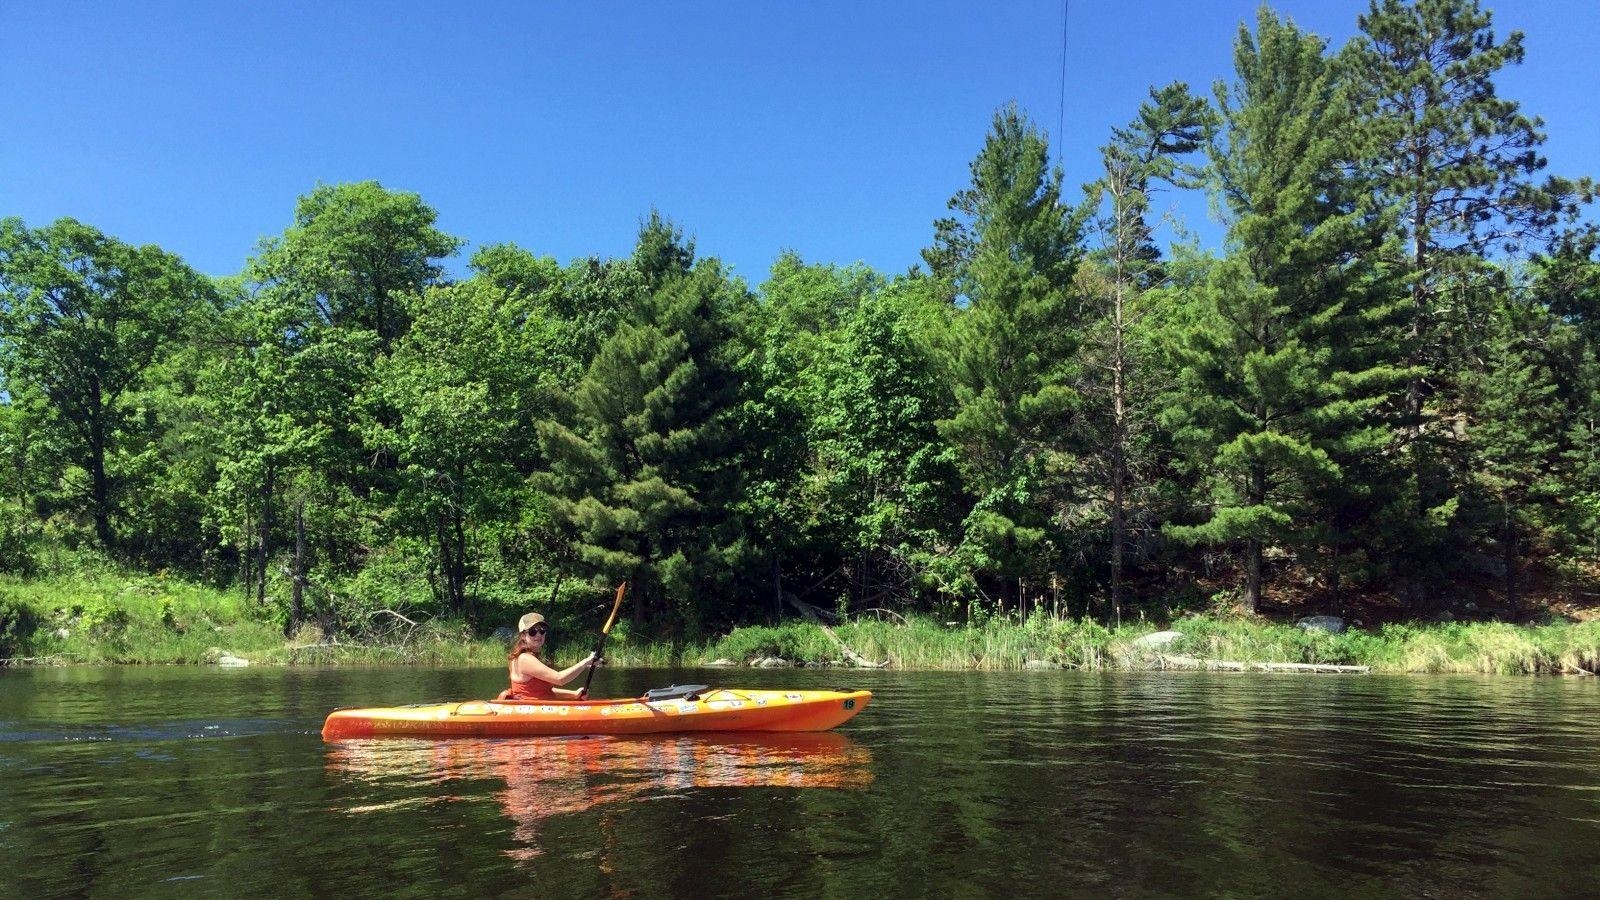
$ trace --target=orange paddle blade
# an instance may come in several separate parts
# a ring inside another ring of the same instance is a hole
[[[617,590],[613,608],[602,630],[602,634],[608,634],[615,622],[622,602],[627,585],[626,581],[619,585]]]

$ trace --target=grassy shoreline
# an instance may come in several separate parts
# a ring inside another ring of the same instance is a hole
[[[1393,624],[1334,635],[1258,618],[1191,616],[1163,625],[1140,623],[1113,629],[1088,620],[1060,620],[1042,617],[959,627],[916,616],[900,624],[866,619],[834,626],[834,632],[859,655],[901,670],[1013,670],[1054,667],[1101,671],[1165,668],[1173,656],[1245,663],[1301,663],[1369,666],[1377,673],[1574,674],[1600,673],[1600,621],[1521,626],[1495,622]],[[312,627],[287,640],[275,624],[252,617],[253,610],[239,596],[160,576],[97,575],[25,580],[0,578],[0,665],[215,664],[228,655],[259,665],[503,665],[506,640],[476,637],[464,623],[439,620],[398,627],[360,643],[328,638]],[[615,636],[606,653],[612,666],[642,668],[705,665],[722,659],[737,666],[775,657],[799,666],[848,666],[841,651],[818,626],[796,621],[774,627],[748,626],[705,643],[671,644]],[[1139,639],[1167,627],[1183,636],[1160,648],[1142,646]],[[587,653],[586,642],[569,640],[555,649],[555,663]]]

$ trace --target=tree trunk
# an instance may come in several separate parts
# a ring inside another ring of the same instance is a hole
[[[1344,611],[1342,599],[1342,578],[1338,567],[1340,555],[1336,546],[1331,560],[1328,575],[1328,581],[1330,589],[1332,607],[1335,615],[1344,615]]]
[[[293,562],[290,613],[285,628],[285,636],[293,636],[305,617],[304,595],[306,564],[305,532],[304,523],[304,499],[297,499],[295,509],[295,546]]]
[[[465,581],[467,576],[466,557],[466,543],[464,529],[464,518],[459,505],[452,511],[452,534],[454,546],[454,553],[450,576],[451,582],[452,604],[458,609],[463,610],[470,621],[474,618],[474,610],[468,608],[465,590]]]
[[[109,522],[110,486],[105,467],[105,438],[101,421],[97,417],[91,425],[90,458],[91,489],[95,532],[102,547],[108,550],[115,549],[115,538]]]
[[[635,634],[643,635],[648,619],[648,605],[652,586],[636,570],[628,575],[629,592],[633,598],[633,625]],[[641,551],[639,555],[641,562],[650,558],[652,549],[648,540],[641,542]]]
[[[1246,612],[1253,615],[1258,611],[1262,592],[1262,570],[1263,542],[1259,537],[1251,536],[1246,543],[1246,560],[1247,582]],[[1259,464],[1252,464],[1249,477],[1248,494],[1249,503],[1253,506],[1263,505],[1265,501],[1266,477]]]
[[[1521,605],[1519,585],[1517,575],[1517,538],[1511,504],[1506,500],[1502,503],[1503,511],[1503,557],[1506,599],[1508,610],[1514,613],[1519,611]]]
[[[1258,538],[1252,537],[1247,540],[1246,549],[1247,590],[1246,595],[1246,612],[1253,615],[1257,612],[1260,604],[1262,577],[1262,543]]]
[[[262,496],[262,511],[259,521],[259,533],[257,545],[257,574],[258,578],[256,599],[258,605],[265,605],[265,587],[267,579],[271,534],[274,524],[273,507],[273,497],[275,490],[276,468],[268,466]]]
[[[779,557],[774,553],[772,560],[773,603],[768,612],[768,624],[775,627],[781,618],[783,602],[783,591],[781,577],[781,565]]]
[[[239,564],[240,570],[239,577],[244,589],[244,599],[248,603],[253,592],[253,574],[252,570],[253,550],[251,546],[253,529],[254,525],[247,508],[244,514],[243,536],[245,545],[240,554]]]
[[[1113,416],[1110,454],[1111,458],[1112,495],[1111,600],[1115,618],[1120,622],[1120,610],[1123,600],[1123,552],[1126,536],[1124,501],[1124,481],[1126,477],[1125,440],[1126,426],[1124,336],[1124,309],[1122,261],[1119,257],[1118,264],[1119,272],[1114,307],[1113,351],[1112,370]]]
[[[1413,317],[1410,333],[1412,344],[1409,355],[1412,363],[1421,363],[1425,357],[1424,347],[1429,329],[1428,288],[1423,270],[1427,262],[1427,206],[1430,198],[1423,196],[1421,185],[1425,183],[1429,160],[1427,148],[1422,145],[1422,138],[1418,137],[1413,152],[1413,177],[1417,179],[1418,191],[1413,197],[1411,249]],[[1423,387],[1420,376],[1414,375],[1408,380],[1405,404],[1407,427],[1413,441],[1422,434]]]

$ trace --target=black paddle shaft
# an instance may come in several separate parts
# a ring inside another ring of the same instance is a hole
[[[625,580],[617,589],[613,609],[603,627],[594,652],[594,658],[590,663],[584,685],[580,692],[580,697],[586,697],[596,667],[600,659],[608,634],[615,622],[626,590],[627,583]]]
[[[590,662],[584,684],[580,692],[580,696],[586,697],[596,667],[597,667],[607,636],[607,632],[602,632],[594,652],[595,658]]]

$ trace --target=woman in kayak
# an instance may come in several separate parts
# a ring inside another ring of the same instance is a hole
[[[519,631],[516,640],[508,655],[510,687],[496,698],[500,700],[550,700],[564,698],[585,699],[585,690],[570,690],[559,687],[572,681],[597,659],[593,653],[569,667],[558,671],[545,664],[538,656],[544,648],[548,627],[540,613],[528,613],[518,621]]]

